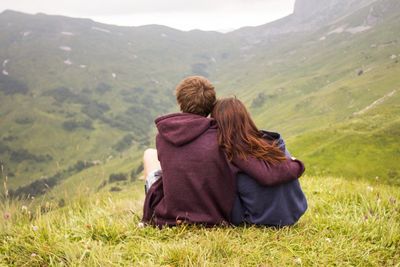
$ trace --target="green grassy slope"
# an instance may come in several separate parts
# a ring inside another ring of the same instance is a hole
[[[34,212],[29,204],[26,209],[15,203],[7,210],[12,214],[10,219],[1,218],[0,231],[0,264],[15,266],[25,265],[34,266],[52,265],[85,266],[119,266],[123,265],[146,266],[283,266],[329,266],[333,265],[380,266],[397,266],[400,262],[400,217],[400,196],[398,187],[383,185],[378,182],[349,181],[328,176],[324,177],[313,177],[307,176],[302,178],[302,184],[309,201],[309,209],[297,225],[290,228],[276,229],[249,227],[205,229],[185,226],[160,230],[150,227],[142,228],[138,226],[143,198],[142,182],[138,182],[126,188],[120,193],[99,193],[88,199],[83,191],[69,206],[42,215],[38,214],[29,220],[29,212]]]
[[[158,115],[174,109],[175,100],[173,94],[173,88],[182,77],[201,71],[202,75],[207,75],[201,68],[201,62],[205,61],[203,53],[211,48],[202,46],[206,42],[210,44],[215,42],[222,34],[197,32],[185,33],[162,26],[130,27],[121,27],[106,25],[83,19],[74,19],[56,16],[37,15],[33,16],[9,11],[5,11],[0,16],[0,60],[8,75],[0,73],[0,115],[2,127],[0,129],[0,154],[2,162],[10,179],[10,187],[15,188],[42,177],[49,177],[72,166],[78,161],[105,161],[108,157],[120,155],[123,149],[115,149],[116,145],[127,135],[134,146],[141,150],[151,142],[153,129],[152,121]],[[29,159],[28,155],[52,157],[44,161]],[[75,128],[68,130],[64,128],[64,123],[75,124]]]
[[[396,7],[391,10],[387,9],[377,25],[366,31],[358,33],[328,33],[338,28],[362,25],[371,8],[367,7],[326,27],[307,35],[288,35],[249,47],[225,69],[221,71],[225,81],[222,85],[224,95],[236,94],[247,103],[260,128],[280,131],[288,141],[289,149],[306,161],[309,173],[327,173],[352,178],[360,178],[375,179],[378,175],[383,181],[398,183],[399,166],[395,161],[399,157],[398,146],[399,89],[400,85],[398,59],[400,55],[399,35],[400,26],[399,6],[393,1],[379,1],[373,5],[376,10],[382,10],[382,5],[390,3]],[[242,67],[234,69],[234,65]]]
[[[392,92],[396,92],[392,97],[377,105],[361,115],[356,115],[342,123],[335,124],[325,128],[297,136],[289,139],[289,145],[294,153],[301,156],[309,167],[309,173],[318,173],[328,175],[334,173],[346,177],[374,179],[393,184],[399,184],[399,166],[398,161],[400,154],[400,141],[398,137],[400,133],[400,111],[398,103],[400,103],[400,96],[396,90]]]

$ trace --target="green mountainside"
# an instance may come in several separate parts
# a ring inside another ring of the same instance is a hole
[[[27,15],[5,10],[0,16],[0,57],[3,64],[3,72],[0,76],[1,112],[2,126],[0,130],[0,153],[12,187],[22,185],[40,177],[48,177],[69,168],[74,168],[78,161],[104,163],[106,160],[121,154],[142,150],[152,141],[154,128],[152,122],[155,117],[175,108],[175,101],[172,89],[179,80],[190,74],[209,75],[203,68],[204,50],[209,49],[202,46],[204,39],[217,40],[216,34],[192,32],[188,34],[162,26],[148,26],[137,28],[119,27],[104,25],[88,20],[42,15]]]
[[[396,0],[358,1],[331,0],[329,5],[315,4],[314,14],[306,14],[304,6],[312,1],[297,1],[294,14],[274,22],[256,27],[247,27],[227,34],[198,31],[183,32],[162,26],[121,27],[102,24],[86,19],[78,19],[40,14],[30,15],[7,10],[0,14],[0,116],[0,157],[10,188],[20,194],[31,195],[54,188],[55,192],[68,189],[73,180],[98,188],[108,180],[110,174],[123,172],[134,179],[140,174],[140,156],[143,149],[153,143],[155,129],[153,125],[154,118],[161,114],[177,110],[173,93],[174,86],[185,76],[194,74],[206,76],[216,85],[219,96],[236,95],[247,103],[260,128],[280,131],[288,142],[289,149],[298,157],[305,160],[309,174],[327,174],[352,178],[379,179],[384,182],[399,183],[399,168],[395,161],[399,156],[399,105],[400,5]],[[107,169],[101,176],[82,178],[86,168]],[[108,166],[120,166],[113,169]]]
[[[249,28],[246,36],[247,46],[243,46],[236,59],[221,72],[225,81],[223,87],[229,95],[234,93],[247,102],[259,125],[265,128],[280,131],[288,140],[290,150],[296,155],[306,161],[309,173],[337,175],[347,177],[374,179],[378,177],[391,183],[399,183],[399,166],[396,161],[399,157],[399,140],[400,68],[398,61],[400,54],[400,4],[395,1],[377,1],[371,5],[361,8],[314,31],[273,36],[263,41],[247,38],[252,30],[259,33],[264,29],[269,30],[264,26],[253,29]],[[280,22],[287,28],[287,23]]]

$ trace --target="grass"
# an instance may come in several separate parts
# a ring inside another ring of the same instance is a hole
[[[309,202],[309,209],[296,226],[279,229],[259,227],[231,227],[206,229],[201,227],[185,226],[160,230],[152,227],[143,227],[138,226],[143,201],[142,182],[138,181],[116,194],[102,192],[89,199],[84,197],[79,198],[66,207],[43,214],[38,211],[34,215],[28,216],[30,207],[22,208],[19,203],[10,203],[1,207],[2,212],[9,212],[12,217],[6,220],[3,216],[0,228],[0,264],[15,266],[190,266],[323,266],[331,265],[374,266],[400,266],[400,191],[398,187],[360,181],[347,181],[341,178],[327,177],[311,177],[307,176],[302,178],[302,184]]]

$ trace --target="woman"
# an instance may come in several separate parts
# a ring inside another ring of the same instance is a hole
[[[250,156],[264,161],[268,164],[275,165],[286,160],[286,157],[290,157],[289,152],[285,149],[285,145],[279,134],[265,131],[259,131],[250,116],[246,108],[242,102],[235,98],[228,98],[217,101],[211,116],[217,121],[218,127],[218,143],[225,152],[229,161],[240,169]],[[258,225],[279,226],[293,225],[303,215],[307,208],[307,202],[297,179],[283,183],[276,182],[274,186],[265,186],[261,185],[255,180],[250,177],[252,174],[247,171],[237,174],[237,195],[231,216],[232,223],[236,225],[243,223],[249,223]]]

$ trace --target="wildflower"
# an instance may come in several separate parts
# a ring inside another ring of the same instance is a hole
[[[144,223],[143,222],[139,222],[137,226],[139,227],[137,228],[144,228]]]
[[[373,187],[372,186],[368,186],[367,189],[368,191],[373,192]]]
[[[27,212],[28,209],[27,206],[23,205],[21,208],[21,209],[23,212]]]
[[[331,243],[332,242],[330,238],[326,238],[325,240],[329,243]]]
[[[32,257],[36,257],[38,255],[36,253],[32,253],[31,256]]]
[[[32,230],[36,232],[37,231],[39,230],[39,227],[35,225],[33,225],[32,228]]]
[[[301,258],[296,258],[294,261],[295,264],[301,265],[302,263],[302,262]]]
[[[11,217],[11,213],[7,212],[5,212],[3,216],[5,220],[9,220]]]

